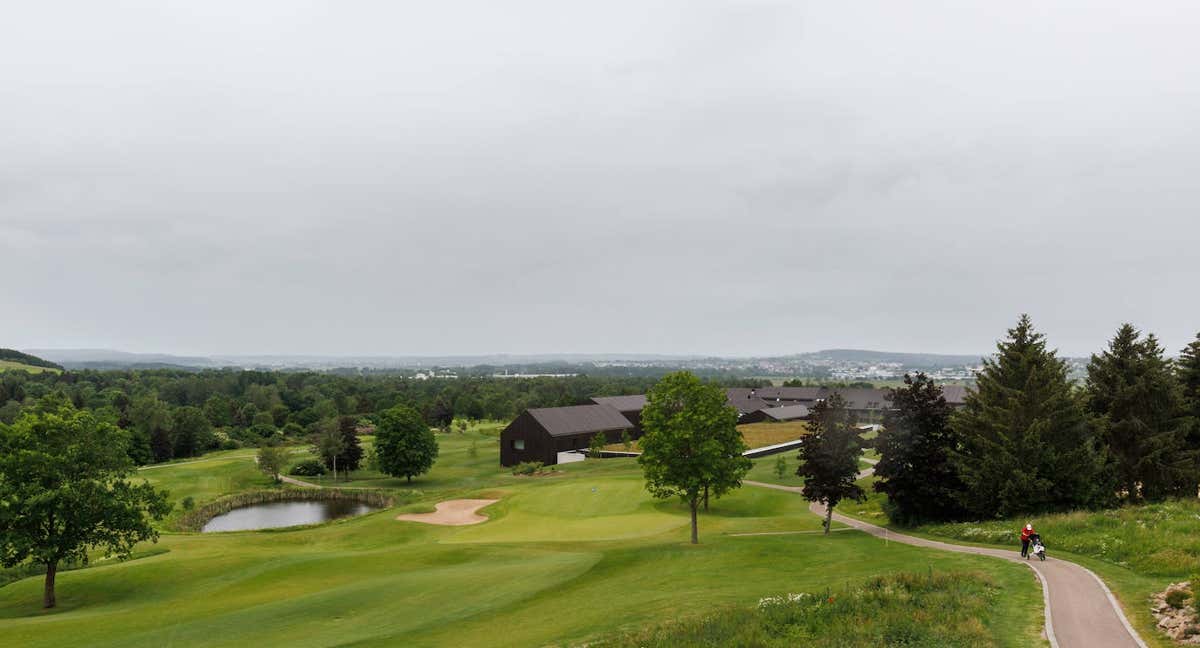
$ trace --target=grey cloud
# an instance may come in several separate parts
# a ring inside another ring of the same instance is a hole
[[[1124,319],[1156,332],[1174,350],[1200,330],[1200,300],[1186,298],[1200,277],[1195,258],[1200,162],[1199,10],[1192,3],[1042,2],[963,5],[954,3],[624,2],[588,4],[553,2],[341,3],[26,2],[0,26],[0,273],[11,279],[0,295],[0,346],[84,346],[187,353],[432,353],[544,352],[781,353],[837,346],[956,352],[982,352],[1024,310],[1069,354],[1095,351]]]

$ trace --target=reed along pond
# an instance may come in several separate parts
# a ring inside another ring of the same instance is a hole
[[[201,532],[241,531],[315,524],[341,518],[362,515],[379,509],[361,502],[341,499],[326,499],[274,502],[249,505],[234,509],[214,517],[202,527]]]

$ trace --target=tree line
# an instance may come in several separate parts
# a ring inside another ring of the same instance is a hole
[[[903,524],[950,520],[1002,518],[1021,514],[1096,508],[1175,497],[1196,497],[1200,488],[1200,335],[1172,360],[1153,334],[1144,335],[1128,323],[1119,328],[1105,350],[1091,357],[1084,385],[1073,385],[1066,365],[1024,314],[985,363],[959,409],[948,404],[940,386],[923,373],[905,376],[904,387],[889,390],[891,404],[878,437],[866,442],[853,413],[838,393],[814,405],[800,448],[796,475],[805,481],[801,491],[808,500],[825,506],[825,532],[829,532],[833,509],[844,499],[865,500],[866,494],[859,484],[859,460],[868,444],[879,451],[874,490],[886,495],[885,510],[891,520]],[[642,415],[641,464],[649,493],[658,498],[678,497],[690,510],[692,543],[698,542],[697,513],[708,501],[738,487],[753,464],[741,454],[746,448],[736,428],[736,412],[726,404],[723,391],[685,371],[667,375],[649,391]],[[786,464],[777,461],[776,472],[782,477]]]
[[[1122,503],[1160,500],[1175,496],[1195,497],[1200,487],[1200,335],[1172,360],[1153,334],[1143,334],[1130,324],[1122,325],[1102,352],[1091,356],[1084,384],[1076,385],[1067,379],[1067,367],[1026,316],[1022,316],[984,366],[961,408],[954,410],[945,400],[939,387],[923,374],[905,377],[905,386],[892,391],[892,408],[874,445],[880,452],[875,489],[888,497],[885,508],[891,520],[907,524],[942,520],[1003,518],[1021,514],[1107,507]]]
[[[586,402],[592,396],[643,393],[654,381],[645,377],[578,377],[515,379],[480,377],[420,380],[394,375],[348,376],[314,372],[283,372],[220,370],[190,371],[159,369],[155,370],[68,371],[61,373],[0,372],[0,423],[11,423],[47,395],[60,394],[77,409],[86,410],[130,433],[129,454],[136,465],[194,456],[212,449],[257,446],[289,439],[309,438],[346,424],[347,416],[374,424],[379,414],[400,405],[414,410],[432,427],[447,428],[454,419],[509,419],[526,408],[572,405]]]

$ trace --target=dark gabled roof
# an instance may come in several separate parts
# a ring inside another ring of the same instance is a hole
[[[563,407],[528,409],[528,413],[552,436],[564,436],[634,428],[629,420],[612,406],[599,404]]]
[[[789,401],[812,401],[822,397],[823,387],[766,387],[755,390],[755,395],[760,398],[770,401],[778,400]]]
[[[845,401],[847,410],[868,410],[889,409],[891,405],[886,391],[882,389],[862,388],[829,388],[821,395],[821,399],[827,399],[836,393],[840,395]]]
[[[807,418],[810,413],[809,408],[803,405],[789,405],[787,406],[768,408],[762,410],[763,415],[777,421],[782,421],[802,419]]]
[[[736,408],[740,414],[745,414],[771,407],[771,404],[754,395],[754,390],[746,388],[728,388],[726,392],[728,404]]]
[[[590,400],[597,404],[610,406],[623,413],[636,412],[640,412],[647,403],[647,397],[643,394],[637,395],[628,395],[601,397],[594,397]]]

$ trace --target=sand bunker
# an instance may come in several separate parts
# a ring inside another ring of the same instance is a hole
[[[499,500],[493,499],[460,499],[441,502],[436,505],[436,513],[404,514],[397,516],[396,520],[421,522],[430,524],[458,526],[477,524],[487,521],[488,517],[481,515],[476,511]]]

